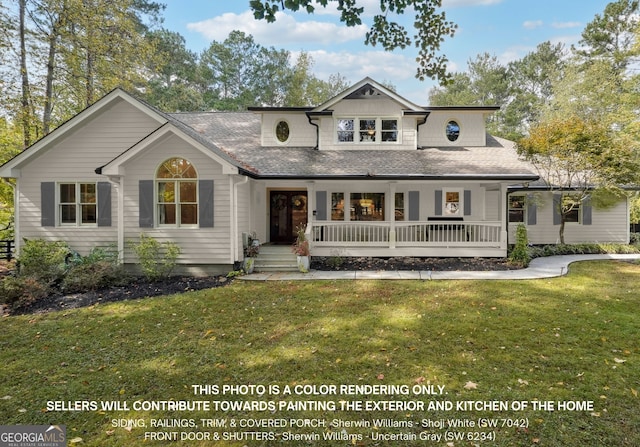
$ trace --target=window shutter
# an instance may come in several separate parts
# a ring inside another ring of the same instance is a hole
[[[534,202],[534,197],[532,194],[528,194],[527,197],[527,225],[536,225],[537,223],[537,207],[535,203]]]
[[[464,190],[463,199],[464,197],[463,212],[466,217],[467,216],[471,215],[471,191],[469,190]]]
[[[112,191],[110,182],[97,182],[97,208],[98,212],[97,221],[97,226],[105,226],[107,227],[112,225],[111,191]]]
[[[442,215],[442,211],[443,191],[441,190],[436,190],[435,193],[435,208],[434,213],[437,217]]]
[[[408,212],[408,221],[418,221],[420,216],[419,203],[419,191],[408,191],[408,203],[409,207]]]
[[[560,225],[561,223],[560,207],[561,201],[561,195],[559,194],[554,194],[553,197],[553,225]]]
[[[52,227],[56,225],[55,218],[55,182],[41,182],[41,225],[44,227]]]
[[[214,180],[199,180],[199,228],[210,228],[214,227]]]
[[[316,191],[316,220],[327,220],[327,191]]]
[[[592,225],[592,209],[591,200],[587,199],[583,202],[582,207],[582,224],[585,225]]]
[[[142,228],[152,228],[154,225],[154,180],[139,180],[139,226]]]

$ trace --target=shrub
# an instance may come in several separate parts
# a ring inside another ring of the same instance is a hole
[[[516,231],[516,243],[509,256],[509,260],[513,263],[521,265],[525,267],[529,265],[531,258],[528,248],[528,240],[527,231],[525,225],[519,224]]]
[[[80,256],[72,258],[71,262],[71,266],[62,282],[62,289],[66,292],[80,292],[99,289],[113,285],[121,285],[127,282],[127,278],[122,267],[118,262],[116,247],[110,248],[102,248],[98,247],[93,249],[87,256],[81,257]]]
[[[138,242],[132,242],[131,247],[138,257],[141,270],[147,279],[152,280],[156,280],[168,277],[175,267],[177,259],[181,251],[180,247],[175,242],[160,242],[151,237],[141,234]]]
[[[6,304],[12,307],[18,307],[27,306],[47,296],[51,291],[51,287],[47,284],[42,282],[38,279],[33,277],[15,276],[6,276],[0,283],[0,303]]]
[[[34,278],[50,286],[63,278],[68,268],[66,260],[71,253],[69,246],[65,242],[59,241],[49,241],[41,239],[33,239],[31,240],[25,240],[25,244],[21,248],[19,259],[19,275]]]

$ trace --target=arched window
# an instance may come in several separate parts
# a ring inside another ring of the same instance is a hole
[[[176,157],[165,161],[161,164],[156,173],[158,223],[162,225],[183,226],[194,226],[198,224],[198,208],[197,173],[194,167],[188,160]]]

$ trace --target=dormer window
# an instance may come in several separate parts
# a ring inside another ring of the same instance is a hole
[[[342,143],[387,143],[392,142],[394,143],[398,141],[398,124],[399,120],[395,118],[366,118],[350,117],[348,118],[340,118],[336,120],[337,143]]]
[[[459,137],[460,133],[460,128],[459,123],[453,120],[449,120],[446,126],[446,135],[447,139],[451,142],[455,142]]]

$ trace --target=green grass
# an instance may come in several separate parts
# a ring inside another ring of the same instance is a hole
[[[402,429],[347,428],[348,433],[361,433],[365,437],[355,445],[444,445],[448,443],[374,441],[367,437],[371,433],[419,433],[421,419],[527,418],[528,428],[496,427],[496,440],[477,443],[494,446],[640,446],[640,265],[609,261],[574,264],[568,277],[531,281],[436,281],[236,282],[225,288],[105,305],[44,315],[9,317],[0,319],[0,424],[66,424],[69,437],[87,446],[165,445],[169,442],[144,441],[144,433],[152,428],[112,428],[112,419],[163,418],[309,418],[355,420],[382,418],[413,422],[415,427]],[[593,411],[513,411],[501,412],[452,411],[410,412],[278,411],[180,412],[158,411],[47,411],[47,401],[152,401],[171,400],[336,401],[345,400],[500,401],[594,401]],[[194,396],[192,384],[231,385],[242,384],[287,386],[333,384],[444,385],[446,396],[308,396]],[[170,445],[207,446],[274,445],[264,441],[177,442]],[[295,440],[282,445],[352,445],[344,441],[308,443]],[[330,428],[274,429],[320,434]],[[471,441],[455,441],[454,446],[476,445]]]

